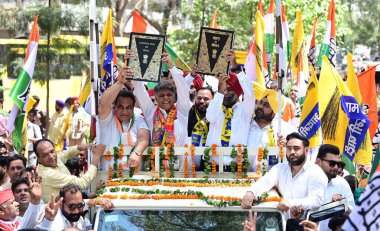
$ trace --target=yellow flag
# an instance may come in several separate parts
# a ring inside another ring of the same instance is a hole
[[[292,47],[290,64],[292,68],[292,72],[293,74],[297,73],[298,57],[299,59],[301,49],[303,45],[304,37],[304,33],[301,10],[297,9],[296,14],[296,21],[294,33],[292,43]]]
[[[352,60],[352,54],[348,52],[347,57],[347,81],[346,83],[348,87],[357,101],[359,105],[362,105],[362,99],[360,90],[357,77],[355,73],[354,66]],[[369,166],[371,165],[372,155],[372,144],[370,136],[369,131],[367,131],[365,139],[361,145],[353,161],[353,162],[364,165]]]
[[[264,19],[262,15],[258,10],[256,13],[255,39],[254,54],[255,55],[256,65],[256,74],[258,83],[264,86],[265,86],[265,83],[263,71],[264,65],[263,53],[264,45],[263,47],[264,41]]]
[[[319,95],[319,99],[321,120],[323,140],[325,144],[331,144],[335,145],[352,161],[356,155],[357,152],[365,137],[370,123],[367,117],[363,112],[360,106],[349,89],[344,83],[335,69],[325,55],[322,61],[322,67],[320,77],[320,85],[323,90]]]
[[[302,109],[300,122],[299,131],[303,136],[307,137],[310,143],[309,148],[313,148],[321,144],[320,135],[321,129],[321,124],[319,110],[318,96],[319,94],[319,86],[318,81],[316,77],[315,72],[313,67],[311,67],[311,76],[307,88],[307,93],[305,98],[303,107]]]
[[[91,80],[90,76],[86,73],[85,79],[86,78],[81,91],[79,96],[78,103],[83,106],[84,104],[87,100],[90,94],[92,89],[91,88]]]

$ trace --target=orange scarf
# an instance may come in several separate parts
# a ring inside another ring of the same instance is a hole
[[[175,145],[174,126],[174,122],[176,118],[177,113],[175,104],[173,105],[168,114],[166,120],[165,119],[159,107],[158,106],[155,112],[154,111],[153,120],[153,125],[152,140],[154,144],[154,146],[164,146],[168,144],[170,144]]]

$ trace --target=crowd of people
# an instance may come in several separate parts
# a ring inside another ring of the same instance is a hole
[[[161,60],[169,67],[169,72],[163,74],[161,80],[153,89],[148,90],[142,81],[133,80],[134,72],[128,67],[122,68],[115,83],[104,92],[98,107],[96,144],[90,143],[88,137],[91,119],[78,102],[78,98],[69,98],[66,102],[56,99],[54,115],[50,119],[38,108],[39,96],[33,96],[36,102],[28,114],[28,142],[22,152],[14,151],[9,134],[3,129],[0,144],[0,229],[13,230],[28,228],[37,228],[51,230],[62,230],[69,227],[75,227],[81,230],[91,229],[91,224],[85,216],[89,206],[100,205],[107,209],[113,207],[112,200],[97,197],[92,193],[88,193],[88,188],[95,178],[100,160],[107,146],[117,146],[121,144],[132,147],[128,163],[129,167],[143,166],[142,152],[149,146],[183,146],[188,143],[198,147],[216,145],[222,147],[241,145],[252,147],[277,147],[282,146],[286,148],[286,161],[273,166],[266,174],[253,184],[252,189],[243,196],[242,208],[250,208],[254,198],[276,186],[283,199],[276,208],[287,213],[290,219],[302,218],[306,210],[319,208],[322,204],[345,199],[350,209],[354,206],[353,190],[356,182],[351,185],[342,177],[344,165],[339,148],[332,145],[321,145],[318,152],[310,156],[309,151],[309,141],[297,132],[300,114],[300,107],[297,97],[297,89],[294,85],[279,104],[275,83],[271,90],[254,84],[246,77],[244,69],[237,64],[234,50],[230,50],[225,60],[232,65],[229,73],[215,75],[219,82],[216,91],[204,82],[195,64],[190,73],[185,73],[174,65],[169,54],[164,53]],[[338,230],[336,220],[342,221],[342,216],[319,223],[320,230]],[[205,160],[200,156],[196,156],[195,160],[196,170],[203,170]],[[249,171],[255,171],[257,163],[256,156],[249,156]],[[230,165],[233,158],[225,156],[223,160],[224,171],[231,171]],[[285,108],[295,115],[290,120],[284,112],[279,118],[278,111]],[[245,229],[253,231],[253,218],[245,223]],[[124,59],[130,59],[134,54],[128,49]],[[88,149],[92,151],[91,162],[87,163]],[[309,222],[303,222],[304,227],[315,227]],[[184,167],[180,158],[179,170]],[[213,158],[217,165],[220,158]]]

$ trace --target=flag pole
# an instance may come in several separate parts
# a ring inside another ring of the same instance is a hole
[[[280,61],[280,53],[282,49],[283,51],[282,36],[281,13],[281,4],[280,0],[277,0],[276,3],[276,55],[276,74],[278,85],[278,103],[279,105],[277,118],[278,116],[278,134],[281,134],[281,122],[282,106],[281,101],[282,103],[281,97],[282,99],[282,81],[285,75],[284,70],[280,69],[280,64],[285,61],[283,60]]]

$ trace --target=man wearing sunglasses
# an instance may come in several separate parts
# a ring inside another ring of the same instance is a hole
[[[323,144],[319,149],[316,161],[316,164],[319,165],[326,175],[328,179],[328,184],[324,196],[324,204],[341,200],[345,198],[350,212],[355,204],[353,195],[350,187],[347,181],[342,177],[338,175],[339,168],[344,168],[344,164],[341,158],[340,152],[339,148],[333,145],[327,144]],[[328,225],[329,219],[319,222],[319,230],[329,230]]]
[[[53,222],[51,229],[53,231],[59,231],[67,229],[65,228],[73,227],[83,231],[92,229],[92,225],[88,219],[83,217],[86,213],[85,206],[86,204],[83,198],[81,190],[79,186],[72,183],[67,185],[60,190],[60,196],[63,200],[60,208]],[[102,206],[106,209],[112,208],[113,206],[111,200],[107,198],[98,199],[98,204]],[[90,201],[87,205],[91,205]]]

